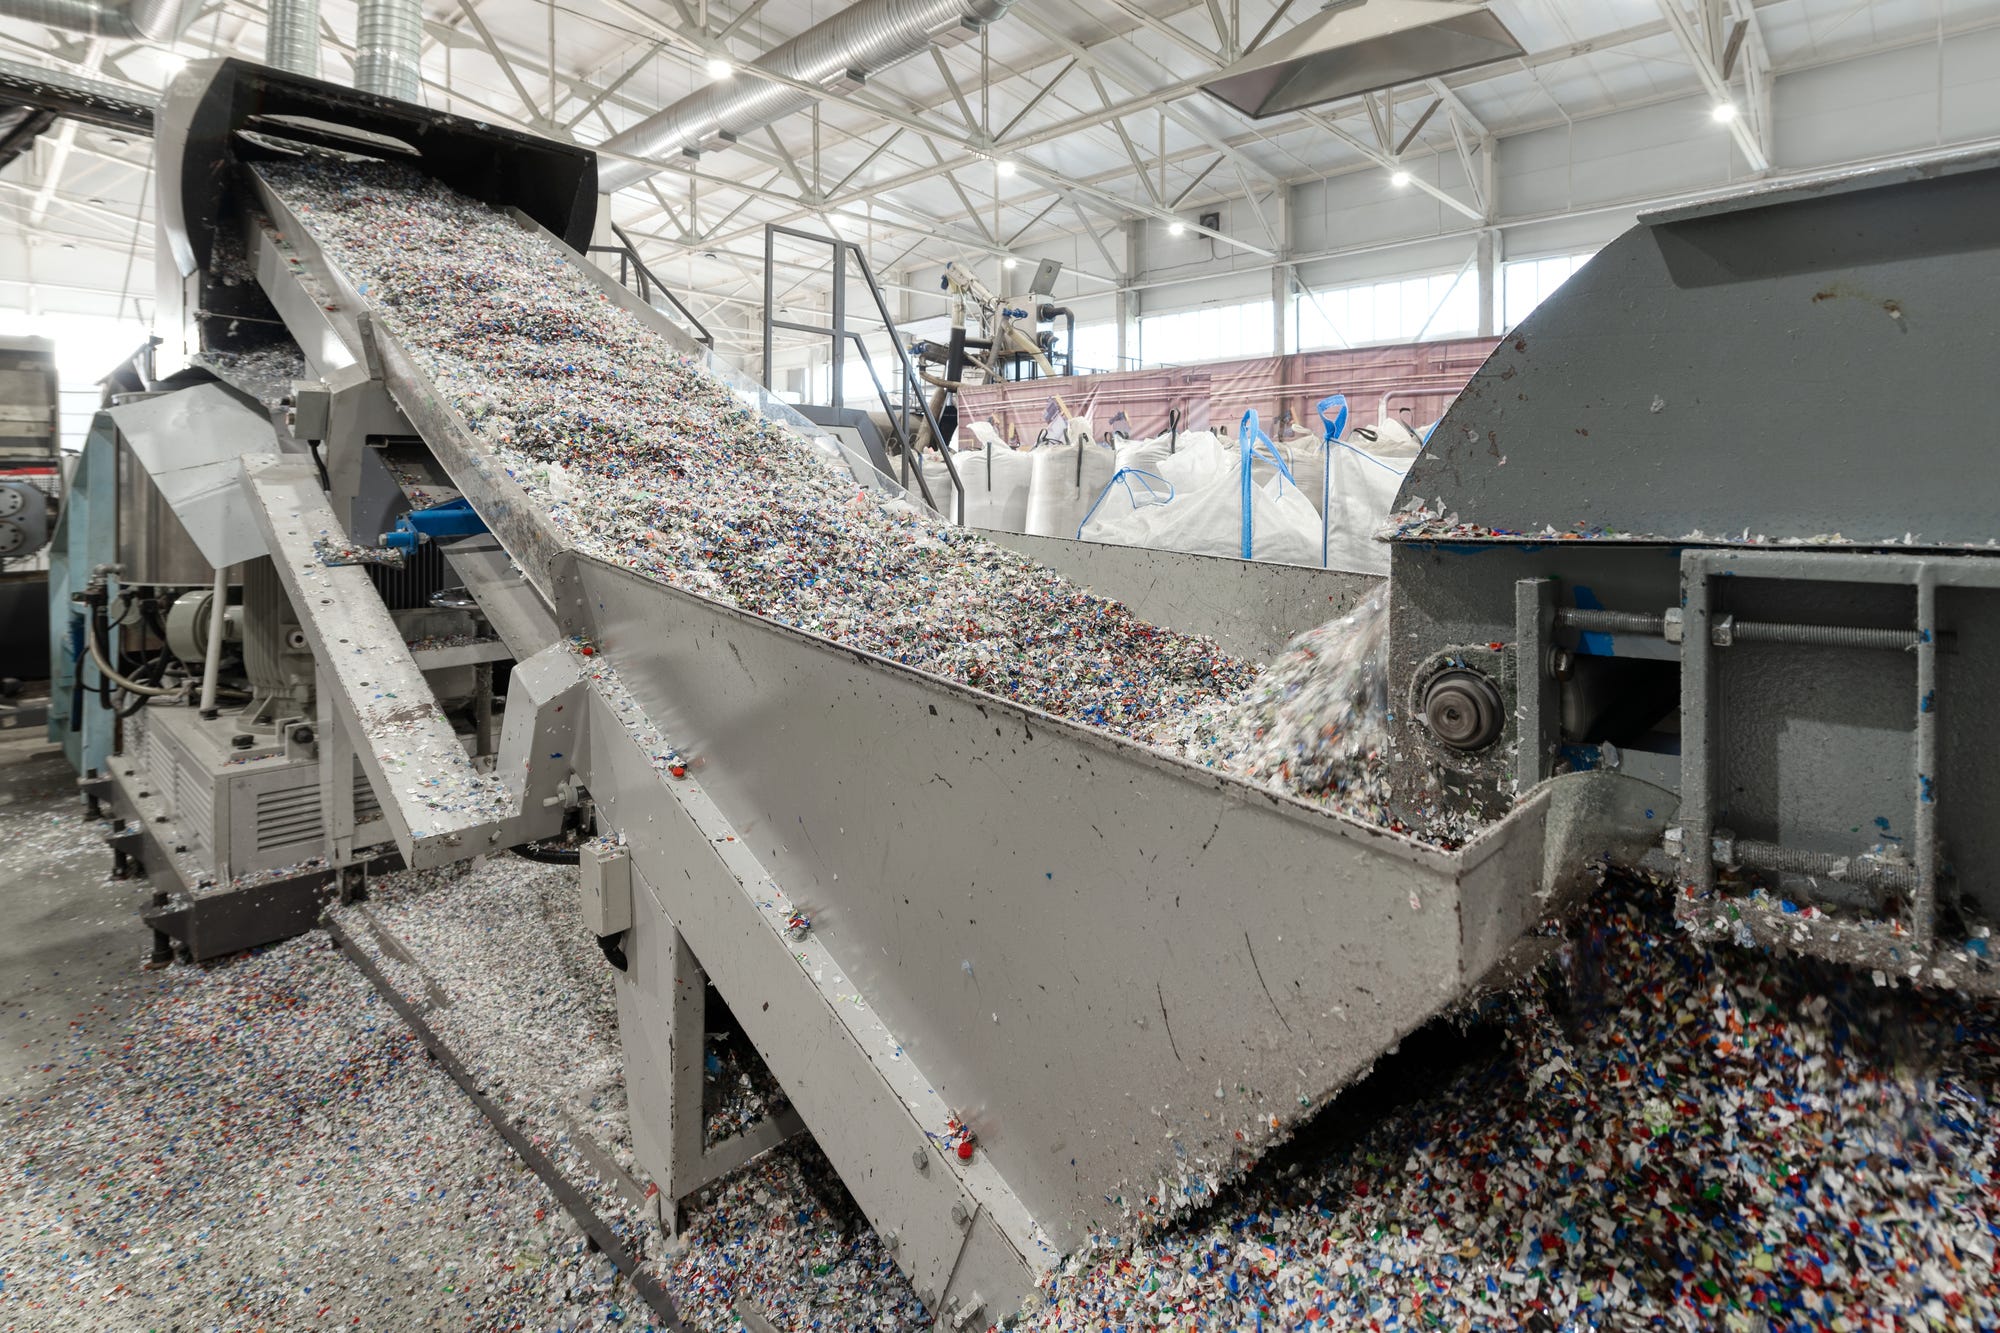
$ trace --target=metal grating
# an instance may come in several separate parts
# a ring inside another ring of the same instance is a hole
[[[323,835],[320,795],[317,781],[303,786],[259,792],[255,799],[255,848],[259,855],[296,844],[317,843]]]

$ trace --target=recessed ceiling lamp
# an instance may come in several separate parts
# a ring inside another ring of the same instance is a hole
[[[1525,52],[1500,19],[1482,5],[1443,0],[1333,0],[1317,13],[1224,69],[1202,89],[1255,120],[1523,56]]]

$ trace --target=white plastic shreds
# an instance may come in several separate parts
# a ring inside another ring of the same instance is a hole
[[[1193,709],[1222,744],[1206,746],[1201,761],[1337,806],[1386,825],[1387,774],[1364,755],[1356,783],[1291,784],[1285,765],[1239,765],[1233,755],[1265,722],[1262,696],[1237,697],[1255,681],[1256,666],[1223,653],[1211,639],[1160,628],[1019,554],[860,485],[802,437],[755,414],[732,389],[591,286],[552,241],[397,164],[309,157],[258,168],[475,434],[578,549],[670,584],[1066,718],[1142,740],[1163,727],[1170,746],[1184,748],[1178,730]]]

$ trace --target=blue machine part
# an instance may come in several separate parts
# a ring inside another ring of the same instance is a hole
[[[66,492],[50,546],[49,625],[51,646],[49,740],[62,746],[68,761],[79,773],[104,770],[112,745],[115,719],[94,688],[79,688],[80,673],[84,684],[94,684],[98,673],[82,651],[83,620],[69,597],[87,582],[93,569],[116,561],[116,427],[107,413],[96,414]],[[118,630],[112,627],[110,649],[116,653]]]
[[[393,529],[381,535],[381,545],[413,554],[424,541],[473,535],[488,531],[487,525],[463,498],[425,509],[410,511],[399,518]]]

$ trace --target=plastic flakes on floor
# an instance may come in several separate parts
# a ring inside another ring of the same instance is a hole
[[[1994,1179],[2000,1134],[2000,1009],[1934,994],[1876,989],[1865,977],[1758,952],[1702,949],[1674,929],[1663,891],[1617,878],[1578,926],[1567,954],[1568,983],[1498,1001],[1508,1050],[1378,1124],[1353,1148],[1302,1168],[1256,1172],[1199,1221],[1143,1237],[1108,1238],[1047,1282],[1033,1326],[1048,1329],[1703,1329],[1831,1331],[1992,1328],[2000,1317],[2000,1190]]]

